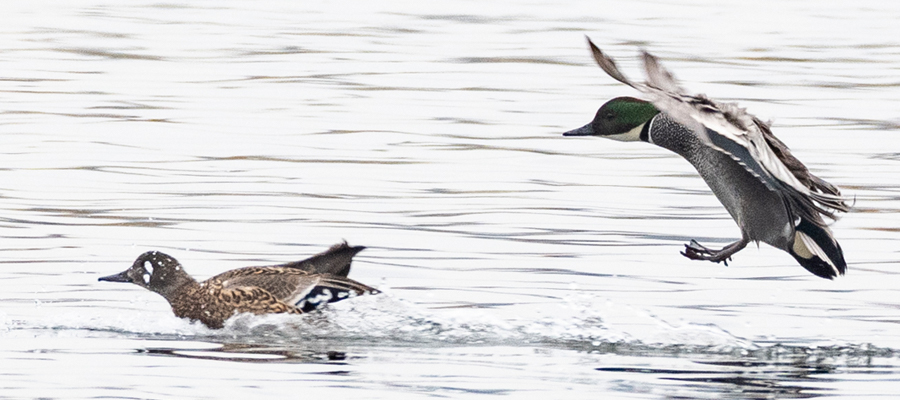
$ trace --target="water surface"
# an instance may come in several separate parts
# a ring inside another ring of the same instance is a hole
[[[113,3],[81,2],[4,4],[5,23],[0,28],[0,183],[0,286],[0,398],[206,398],[290,395],[375,398],[482,397],[737,398],[890,397],[897,393],[900,305],[896,264],[900,234],[900,118],[896,112],[900,99],[900,7],[892,3],[757,2],[754,6],[702,1],[673,3],[505,2],[273,2]],[[832,226],[849,262],[848,275],[831,282],[809,275],[787,254],[763,245],[742,250],[728,266],[689,261],[677,254],[689,239],[720,247],[740,234],[725,211],[686,162],[655,146],[559,136],[587,122],[606,99],[636,92],[608,78],[592,63],[584,42],[585,34],[616,58],[625,72],[637,79],[639,48],[654,52],[691,90],[738,103],[765,119],[814,173],[842,187],[855,201],[854,210]],[[218,332],[175,318],[161,297],[134,286],[97,282],[98,277],[121,271],[140,253],[153,249],[171,253],[198,279],[240,266],[282,263],[312,255],[343,239],[369,248],[357,256],[351,277],[382,289],[385,294],[338,303],[319,315],[238,317]]]

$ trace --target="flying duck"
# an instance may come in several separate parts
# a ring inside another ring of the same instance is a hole
[[[846,264],[841,248],[824,219],[836,220],[835,212],[847,212],[851,209],[837,187],[813,175],[772,132],[769,125],[732,103],[717,102],[702,95],[688,95],[671,73],[661,65],[657,58],[646,52],[641,53],[647,79],[645,83],[634,83],[618,70],[614,61],[587,39],[594,59],[609,76],[640,91],[649,101],[628,97],[615,98],[605,103],[588,125],[562,134],[566,136],[599,136],[621,141],[644,141],[671,150],[692,164],[740,228],[742,238],[720,249],[711,249],[691,240],[681,254],[690,259],[725,263],[752,241],[765,243],[789,253],[802,266],[814,275],[828,279],[845,274]]]

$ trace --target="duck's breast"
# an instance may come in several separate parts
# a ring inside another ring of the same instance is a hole
[[[662,114],[654,120],[654,128],[651,132],[651,140],[656,144],[675,152],[692,164],[741,229],[743,234],[755,241],[761,241],[781,249],[788,249],[793,241],[794,231],[793,222],[782,194],[769,188],[765,184],[731,156],[706,145],[692,131]]]

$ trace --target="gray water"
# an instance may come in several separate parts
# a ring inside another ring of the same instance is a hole
[[[900,389],[900,295],[897,264],[900,239],[900,27],[899,2],[758,1],[754,5],[703,0],[679,2],[449,2],[5,2],[0,8],[0,288],[0,398],[318,398],[734,398],[893,397]],[[594,65],[584,43],[585,34],[617,59],[625,73],[639,79],[638,50],[656,53],[690,90],[741,104],[763,119],[772,119],[775,132],[814,173],[842,187],[856,207],[832,226],[850,264],[847,275],[831,282],[810,275],[785,253],[764,245],[747,247],[727,266],[689,260],[677,254],[691,238],[718,247],[740,236],[733,222],[688,163],[652,145],[560,136],[561,132],[583,125],[607,98],[638,94],[608,77]],[[240,266],[282,263],[304,258],[342,240],[369,247],[356,258],[351,276],[385,292],[335,304],[322,313],[299,316],[237,316],[218,332],[174,317],[162,297],[133,285],[98,282],[96,278],[125,270],[140,253],[153,249],[172,254],[198,279]]]

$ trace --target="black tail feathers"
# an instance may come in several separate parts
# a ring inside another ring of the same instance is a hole
[[[832,279],[836,276],[845,274],[846,265],[840,245],[833,237],[830,231],[826,228],[818,226],[805,220],[801,220],[800,224],[796,228],[793,246],[788,251],[798,262],[802,266],[814,275],[827,279]]]
[[[285,267],[298,268],[305,271],[316,274],[330,274],[344,277],[348,276],[352,260],[354,256],[365,248],[364,246],[349,246],[346,241],[334,245],[324,252],[322,252],[305,260],[279,265]]]

